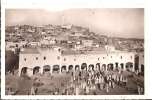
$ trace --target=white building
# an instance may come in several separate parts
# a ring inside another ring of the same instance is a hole
[[[62,25],[61,27],[67,29],[71,29],[72,25],[70,24],[66,25]]]
[[[93,44],[93,40],[82,40],[82,44],[86,47],[91,47]]]
[[[52,73],[50,74],[56,73],[60,73],[70,71],[83,70],[87,70],[91,67],[92,68],[94,68],[94,70],[114,70],[118,69],[125,70],[129,70],[134,72],[134,61],[135,53],[133,52],[111,52],[107,54],[107,51],[90,52],[84,53],[74,53],[70,54],[70,52],[66,54],[62,53],[61,49],[59,48],[57,49],[28,49],[21,52],[19,56],[19,75],[27,73],[25,74],[28,74],[30,76],[39,72],[40,73]]]
[[[6,42],[6,47],[5,45],[6,50],[16,51],[15,50],[15,48],[18,48],[16,47],[21,48],[27,44],[27,42],[26,41],[22,41],[20,42]]]
[[[139,56],[139,72],[144,72],[144,52],[142,52],[138,54]]]
[[[111,45],[106,45],[105,47],[108,52],[112,52],[115,51],[115,47]]]
[[[41,45],[48,45],[55,44],[56,43],[55,38],[53,38],[49,36],[45,37],[43,38],[45,39],[41,39],[40,42]]]
[[[35,47],[40,46],[40,42],[29,42],[28,44],[32,46],[33,47]]]

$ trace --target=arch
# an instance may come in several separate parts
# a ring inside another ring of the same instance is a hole
[[[108,70],[114,71],[113,70],[113,64],[111,63],[109,64],[108,65]]]
[[[80,66],[79,65],[75,65],[75,70],[80,70]]]
[[[59,73],[60,71],[60,66],[58,65],[53,65],[53,68],[52,73]]]
[[[94,65],[92,64],[90,64],[89,67],[90,70],[94,70]]]
[[[105,72],[106,70],[106,64],[103,64],[102,67]]]
[[[125,67],[126,67],[127,72],[128,71],[132,71],[133,67],[133,63],[131,62],[127,62]]]
[[[139,56],[137,54],[135,57],[135,64],[134,69],[135,71],[139,70]]]
[[[27,69],[29,69],[27,67],[23,67],[21,70],[21,76],[24,75],[28,74],[27,73]]]
[[[69,65],[68,69],[69,71],[73,70],[73,65]]]
[[[33,69],[33,75],[34,75],[40,72],[40,67],[39,66],[35,66]]]
[[[100,63],[97,63],[96,66],[96,70],[98,70],[99,72],[100,68]]]
[[[82,63],[81,66],[82,71],[83,70],[86,69],[87,71],[87,64],[86,63]]]
[[[43,74],[48,73],[50,73],[50,65],[44,65],[43,68]]]
[[[66,70],[66,65],[63,65],[61,68],[61,72],[65,72]]]
[[[141,75],[144,76],[144,66],[145,65],[141,64]]]
[[[115,65],[115,69],[118,70],[118,62],[116,62]]]
[[[122,71],[124,68],[124,64],[122,63],[120,64]]]
[[[144,72],[144,66],[145,65],[141,64],[141,72]]]

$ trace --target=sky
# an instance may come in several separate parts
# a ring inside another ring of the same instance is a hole
[[[56,25],[71,24],[79,26],[86,27],[90,29],[90,31],[94,32],[98,34],[112,36],[118,37],[133,38],[144,38],[144,9],[142,8],[77,8],[73,9],[68,9],[61,11],[55,11],[44,9],[6,9],[5,14],[5,21],[6,25],[21,25],[25,24],[34,25],[39,25],[52,24]]]

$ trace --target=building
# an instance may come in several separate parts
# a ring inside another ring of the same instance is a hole
[[[61,27],[65,29],[71,29],[72,25],[70,24],[66,25],[62,25]]]
[[[144,52],[142,52],[138,54],[139,56],[139,72],[143,72],[144,74]]]
[[[93,44],[93,40],[82,40],[82,45],[84,45],[86,47],[91,47]]]
[[[6,42],[6,48],[5,46],[6,50],[9,50],[14,51],[15,48],[18,43],[17,44],[13,42]]]
[[[20,52],[19,59],[19,75],[26,74],[27,74],[30,76],[31,76],[37,73],[49,73],[51,74],[58,73],[62,74],[61,73],[69,71],[73,71],[74,72],[78,70],[88,70],[91,68],[95,70],[129,70],[134,72],[134,61],[135,53],[133,52],[127,52],[119,51],[107,53],[106,49],[95,51],[80,52],[70,51],[64,52],[59,48],[56,47],[52,49],[44,49],[40,48],[34,49],[27,49],[23,51]]]
[[[7,50],[15,51],[16,48],[21,48],[26,47],[24,46],[28,43],[25,41],[20,41],[20,43],[18,42],[6,42],[6,47],[5,45],[6,49]]]
[[[49,40],[43,39],[45,40],[41,40],[40,43],[42,45],[51,45],[56,43],[56,41],[51,39]]]
[[[34,47],[40,46],[40,42],[30,42],[27,44],[31,46]]]
[[[115,51],[115,47],[111,45],[106,45],[105,47],[108,52],[112,52]]]

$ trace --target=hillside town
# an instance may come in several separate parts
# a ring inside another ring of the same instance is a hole
[[[53,25],[49,24],[49,25],[38,26],[24,25],[6,26],[5,40],[6,44],[6,56],[5,69],[6,75],[6,94],[9,95],[117,95],[122,94],[126,95],[131,94],[137,94],[141,95],[144,94],[144,39],[126,38],[114,37],[106,35],[97,34],[89,30],[89,28],[79,26],[71,25]],[[25,84],[24,86],[21,84]]]
[[[27,47],[32,47],[32,48],[36,47],[40,47],[44,48],[46,47],[57,46],[73,50],[81,50],[95,48],[103,47],[108,44],[109,45],[111,45],[117,49],[115,50],[132,51],[139,51],[139,52],[144,50],[144,40],[142,39],[136,39],[112,37],[104,35],[97,34],[93,32],[89,31],[89,29],[78,26],[70,25],[49,25],[39,26],[21,25],[17,25],[15,26],[7,26],[6,29],[6,50],[14,50],[16,46],[17,47],[21,49]]]

